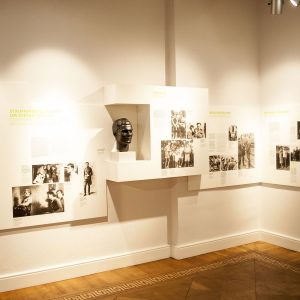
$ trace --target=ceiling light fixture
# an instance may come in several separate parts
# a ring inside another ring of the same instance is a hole
[[[274,15],[278,15],[282,14],[283,8],[284,0],[272,0],[267,4],[271,5],[271,14]]]
[[[278,15],[282,14],[283,10],[284,0],[269,0],[267,4],[271,6],[271,14],[274,15]],[[296,7],[300,5],[300,0],[290,0],[291,4],[295,7]]]

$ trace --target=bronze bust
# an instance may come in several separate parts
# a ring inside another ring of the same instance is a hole
[[[113,134],[115,138],[117,151],[122,152],[127,152],[129,148],[129,144],[131,143],[133,132],[132,124],[130,122],[127,118],[121,118],[114,121],[112,127]]]

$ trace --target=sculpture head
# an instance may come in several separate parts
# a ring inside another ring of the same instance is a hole
[[[129,144],[131,143],[133,133],[133,129],[131,124],[129,120],[125,118],[121,118],[114,121],[112,127],[113,134],[115,138],[117,145],[117,150],[120,152],[127,152],[129,148]]]

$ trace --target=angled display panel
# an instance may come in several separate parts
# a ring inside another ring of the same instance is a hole
[[[275,184],[294,186],[300,186],[300,106],[296,105],[286,105],[282,106],[275,106],[265,107],[263,111],[264,147],[263,146],[264,151],[262,152],[264,165],[263,168],[263,182]]]
[[[188,181],[190,190],[194,190],[214,188],[227,186],[256,183],[261,181],[260,138],[260,112],[258,108],[252,107],[246,107],[240,108],[229,106],[224,107],[209,107],[209,117],[207,126],[208,150],[207,160],[209,165],[209,169],[207,173],[200,176],[189,177]]]

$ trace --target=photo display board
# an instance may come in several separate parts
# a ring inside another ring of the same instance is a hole
[[[0,222],[0,229],[4,229],[39,225],[93,218],[103,217],[107,215],[107,208],[105,190],[104,155],[101,150],[102,129],[101,124],[93,119],[95,106],[78,105],[69,103],[57,102],[42,103],[32,102],[24,97],[23,99],[14,93],[0,93],[1,108],[0,123],[2,144],[0,161],[1,169],[0,195],[1,199]]]
[[[264,145],[262,155],[263,153],[263,182],[275,184],[294,186],[300,186],[300,106],[296,105],[287,105],[283,106],[275,106],[265,107],[263,111],[263,123]]]
[[[128,118],[133,126],[133,140],[130,148],[136,155],[136,159],[129,160],[122,153],[118,156],[119,160],[108,160],[107,171],[108,169],[108,180],[119,181],[142,180],[149,179],[175,177],[206,173],[208,169],[207,152],[207,130],[208,108],[208,93],[207,89],[176,87],[148,86],[113,86],[106,87],[104,101],[113,121],[122,117]]]
[[[189,189],[207,189],[228,186],[244,184],[256,183],[261,181],[261,167],[260,153],[261,143],[259,127],[260,125],[260,111],[254,107],[246,107],[240,108],[229,106],[221,107],[209,107],[209,118],[207,126],[208,152],[207,160],[209,165],[209,169],[207,173],[194,178],[189,178]]]

